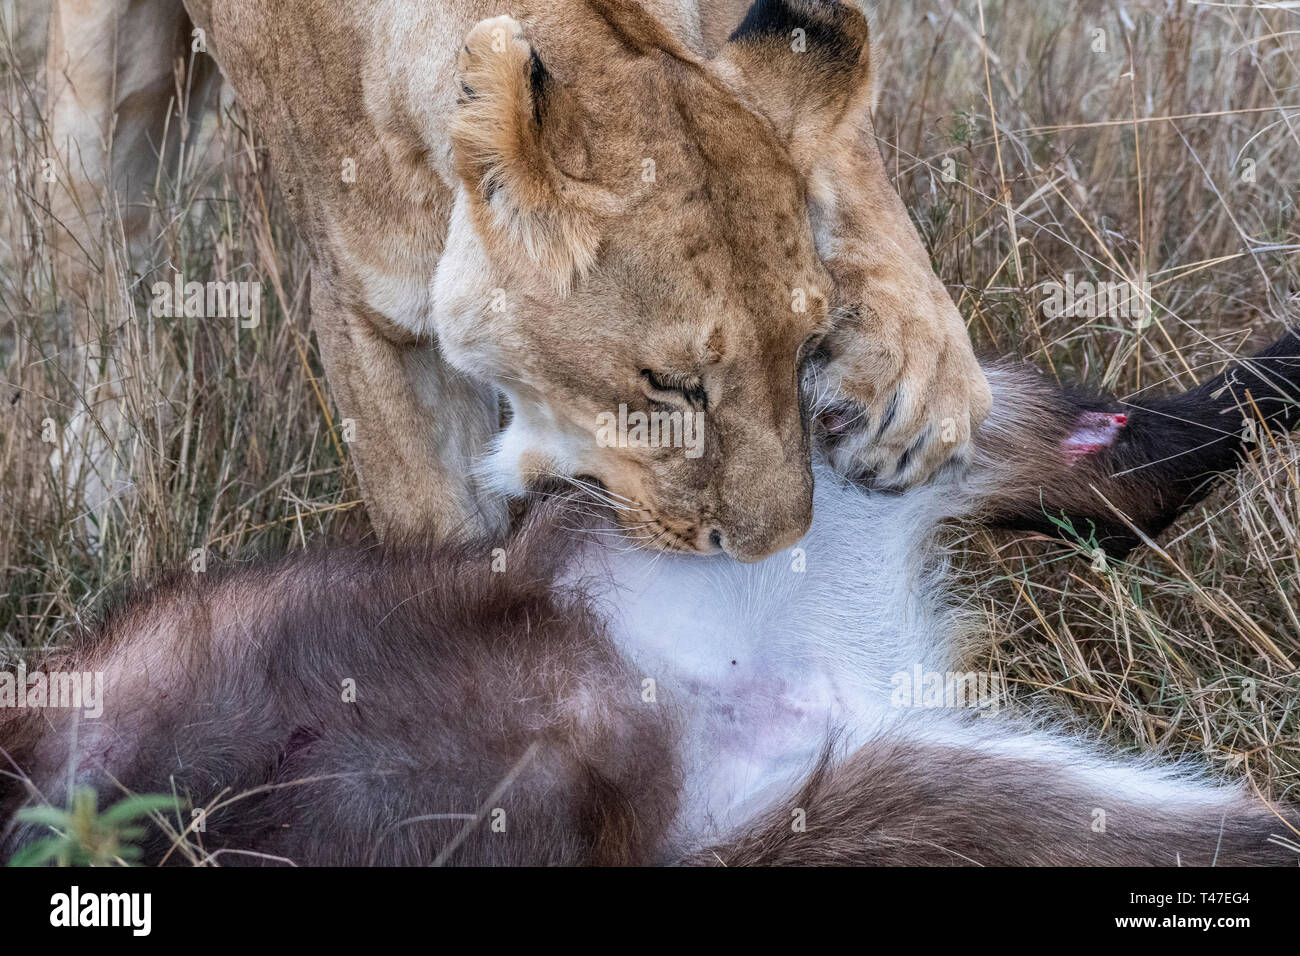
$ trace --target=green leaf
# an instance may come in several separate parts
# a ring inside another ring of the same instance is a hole
[[[19,821],[65,829],[70,829],[71,818],[67,811],[56,807],[48,806],[38,806],[21,809],[14,815]]]
[[[170,810],[179,811],[179,801],[174,797],[167,795],[146,795],[129,796],[106,810],[99,818],[102,823],[110,827],[142,816],[146,816],[156,811]]]
[[[32,867],[43,866],[62,851],[68,843],[64,837],[50,837],[39,840],[24,847],[12,856],[7,865],[11,867]]]

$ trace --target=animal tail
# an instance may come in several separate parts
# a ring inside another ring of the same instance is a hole
[[[1091,537],[1112,556],[1123,557],[1146,536],[1155,536],[1211,489],[1216,478],[1235,469],[1255,445],[1268,443],[1272,434],[1291,430],[1300,420],[1300,336],[1293,330],[1252,358],[1235,360],[1221,375],[1179,394],[1122,402],[1110,397],[1060,389],[1031,368],[987,368],[994,393],[994,410],[979,432],[972,482],[990,524],[1063,536]]]
[[[725,843],[692,853],[684,862],[690,865],[1016,865],[1300,865],[1300,814],[1276,810],[1236,786],[1214,785],[1179,767],[1107,760],[1065,739],[1047,733],[1029,732],[955,743],[919,742],[900,736],[884,736],[837,762],[831,745],[797,792],[764,812]]]

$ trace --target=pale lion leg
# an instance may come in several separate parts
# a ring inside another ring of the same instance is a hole
[[[47,235],[53,253],[61,307],[79,349],[68,358],[82,406],[73,410],[53,465],[70,498],[103,520],[115,496],[129,487],[129,477],[119,472],[114,454],[122,429],[120,381],[126,373],[113,340],[133,314],[124,280],[132,274],[131,262],[145,245],[150,217],[148,199],[156,182],[159,154],[167,154],[167,112],[175,94],[175,57],[187,48],[188,20],[178,0],[55,0],[51,12],[46,65],[51,214]]]
[[[826,265],[835,283],[835,303],[841,319],[828,341],[827,383],[866,426],[837,450],[842,468],[870,470],[883,485],[906,486],[925,479],[947,460],[969,458],[972,434],[991,409],[991,390],[974,354],[963,320],[938,276],[900,198],[889,181],[868,117],[846,130],[827,179],[824,231]]]
[[[427,534],[441,540],[465,540],[504,531],[508,518],[505,502],[482,494],[473,480],[477,460],[499,428],[499,413],[494,393],[454,371],[427,339],[420,339],[337,292],[323,268],[312,268],[312,320],[333,397],[340,412],[339,432],[348,442],[361,481],[369,513],[378,533],[385,539]]]
[[[818,380],[818,405],[837,408],[837,418],[859,425],[836,446],[836,466],[846,472],[870,471],[882,485],[905,486],[923,481],[949,460],[969,460],[972,435],[991,407],[990,389],[974,355],[966,328],[944,285],[933,272],[926,249],[888,175],[875,140],[868,101],[848,104],[847,117],[833,133],[833,142],[818,145],[813,211],[819,250],[834,283],[833,304],[839,321],[825,344],[830,360]],[[714,0],[701,9],[705,47],[714,52],[751,11],[752,0]],[[806,17],[835,4],[789,0]]]

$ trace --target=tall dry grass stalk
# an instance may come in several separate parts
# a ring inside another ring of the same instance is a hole
[[[1298,312],[1296,186],[1300,179],[1300,10],[1292,5],[1151,0],[936,0],[882,4],[874,16],[882,94],[878,125],[888,163],[979,345],[996,356],[1028,358],[1062,381],[1085,381],[1129,396],[1210,375],[1224,358],[1271,338]],[[107,591],[160,567],[188,564],[196,548],[231,557],[364,532],[354,479],[329,418],[333,414],[307,323],[308,272],[261,151],[229,101],[191,132],[185,64],[179,65],[174,122],[188,131],[150,200],[149,248],[128,251],[111,228],[90,256],[102,281],[88,306],[97,327],[90,352],[78,349],[66,319],[74,308],[49,253],[39,45],[39,6],[8,0],[0,27],[0,150],[13,184],[0,208],[0,362],[5,372],[0,439],[0,558],[6,582],[0,624],[9,651],[57,642]],[[1251,775],[1270,795],[1300,798],[1300,469],[1291,439],[1277,434],[1243,472],[1132,564],[1096,571],[1077,547],[977,533],[962,543],[974,600],[987,609],[993,641],[976,651],[1027,696],[1070,707],[1122,744],[1198,753]],[[177,269],[190,278],[259,280],[267,292],[260,327],[242,330],[235,320],[150,318],[147,289]],[[1066,276],[1150,283],[1156,308],[1149,326],[1113,318],[1047,318],[1037,284]],[[98,443],[113,450],[102,474],[87,474],[89,457],[69,445]],[[104,414],[102,395],[122,395],[122,416]],[[111,507],[90,509],[86,497],[112,494]]]

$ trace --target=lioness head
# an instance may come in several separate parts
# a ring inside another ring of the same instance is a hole
[[[511,419],[488,463],[498,487],[516,492],[541,476],[593,477],[603,485],[628,534],[652,547],[757,560],[796,543],[809,526],[812,504],[809,417],[800,397],[800,375],[829,327],[830,280],[819,259],[810,207],[817,192],[819,143],[864,108],[871,93],[867,26],[859,11],[842,4],[760,0],[718,55],[708,61],[692,55],[638,8],[615,0],[593,0],[558,19],[500,17],[478,23],[461,51],[453,144],[461,187],[435,285],[435,323],[443,352],[456,367],[495,384],[509,400]]]

